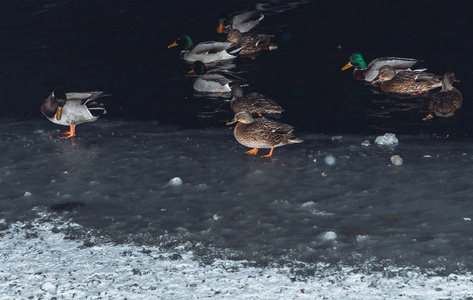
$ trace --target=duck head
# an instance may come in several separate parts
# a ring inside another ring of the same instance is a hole
[[[359,53],[355,53],[351,55],[350,58],[349,62],[341,69],[344,70],[345,70],[349,68],[354,67],[357,69],[366,69],[367,66],[365,60],[364,62],[363,56]]]
[[[242,35],[240,31],[237,29],[233,29],[229,31],[227,37],[227,41],[232,43],[236,43],[236,44],[240,43],[242,39]]]
[[[206,73],[207,73],[207,69],[205,65],[202,61],[194,61],[192,69],[187,73],[196,73],[198,75],[202,75]]]
[[[442,90],[446,91],[451,90],[453,86],[453,82],[460,82],[460,80],[456,80],[454,72],[450,71],[447,71],[444,75],[442,81]]]
[[[223,33],[224,28],[229,25],[228,20],[228,16],[225,14],[221,14],[219,18],[219,27],[218,25],[217,32],[219,33]]]
[[[57,120],[61,120],[62,116],[62,110],[67,100],[67,97],[64,91],[62,90],[55,90],[54,92],[53,90],[52,96],[57,105],[56,113],[55,115]]]
[[[228,125],[230,125],[236,123],[236,122],[240,122],[245,124],[249,124],[253,122],[254,119],[250,113],[246,111],[242,111],[235,114],[235,115],[232,121],[231,121],[225,124]]]
[[[244,93],[239,82],[236,82],[232,84],[231,89],[231,93],[234,98],[239,98],[243,97]]]
[[[378,75],[371,81],[371,83],[375,83],[379,81],[390,80],[396,75],[396,71],[395,70],[392,66],[388,65],[387,65],[380,67]]]
[[[173,47],[178,46],[184,49],[185,50],[190,50],[194,45],[190,37],[186,34],[182,34],[171,44],[167,47],[169,48]]]

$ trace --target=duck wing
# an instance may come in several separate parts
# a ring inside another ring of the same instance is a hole
[[[254,92],[245,96],[251,104],[253,106],[259,108],[263,108],[265,109],[272,108],[279,111],[283,112],[284,111],[275,101],[271,99],[266,96],[256,92]]]
[[[207,41],[209,42],[204,42],[200,43],[190,51],[196,54],[214,54],[219,53],[225,51],[232,51],[229,49],[231,49],[236,46],[238,47],[238,45],[231,43],[227,42],[223,42]]]
[[[67,99],[67,101],[81,101],[81,105],[105,96],[110,96],[110,94],[105,94],[104,92],[100,91],[93,91],[91,92],[74,92],[66,93]]]
[[[389,65],[393,67],[397,72],[408,70],[417,63],[423,61],[416,59],[409,58],[391,57],[384,57],[376,59],[369,63],[367,67],[364,72],[364,76],[366,81],[372,81],[378,74],[381,67],[385,65]]]
[[[264,15],[258,11],[254,10],[256,11],[251,11],[238,14],[232,17],[230,24],[233,29],[237,29],[241,32],[244,33],[249,31],[259,24],[259,23],[264,17]]]
[[[282,134],[288,134],[292,132],[293,132],[294,128],[293,126],[275,121],[267,118],[263,118],[265,119],[259,119],[261,124],[264,128],[265,131]]]

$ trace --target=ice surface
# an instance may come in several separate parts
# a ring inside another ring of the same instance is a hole
[[[398,140],[395,135],[396,134],[391,133],[387,133],[382,136],[378,136],[375,141],[376,144],[381,145],[391,145],[398,144]]]
[[[1,124],[2,154],[0,158],[0,204],[2,259],[4,286],[12,296],[20,289],[23,295],[42,295],[41,285],[47,282],[57,286],[57,297],[69,298],[75,292],[78,298],[109,290],[110,295],[138,293],[146,294],[158,289],[168,296],[213,295],[218,292],[221,298],[258,293],[261,299],[275,299],[269,294],[289,298],[311,298],[322,295],[362,295],[367,299],[393,298],[399,293],[412,298],[418,297],[418,286],[431,287],[431,298],[446,297],[452,290],[469,296],[466,287],[473,264],[470,255],[472,247],[470,213],[473,209],[471,179],[473,170],[466,168],[473,161],[473,147],[467,138],[446,139],[420,135],[401,135],[402,141],[394,150],[388,147],[363,147],[361,142],[375,137],[364,135],[346,135],[335,143],[329,136],[299,132],[305,143],[277,148],[271,159],[244,155],[247,149],[236,142],[229,127],[186,130],[147,122],[112,120],[80,125],[77,137],[69,140],[59,139],[60,128],[40,118],[31,120],[3,119]],[[397,169],[387,163],[387,158],[400,152],[409,163]],[[314,159],[322,161],[329,156],[338,157],[335,165],[314,164]],[[169,181],[177,176],[185,183],[176,188],[171,187]],[[39,211],[47,216],[37,221]],[[23,249],[16,254],[7,249]],[[25,198],[25,190],[32,194]]]

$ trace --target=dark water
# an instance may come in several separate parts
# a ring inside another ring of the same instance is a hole
[[[468,2],[410,2],[382,3],[372,2],[343,4],[331,1],[314,1],[306,3],[265,2],[266,16],[258,31],[275,35],[274,39],[280,46],[279,50],[264,54],[255,60],[240,58],[234,60],[236,70],[249,84],[246,92],[257,91],[274,97],[286,110],[283,121],[294,125],[304,132],[366,133],[391,131],[397,133],[430,133],[462,135],[470,133],[473,124],[469,121],[472,109],[469,99],[472,76],[468,61],[473,46],[470,33],[473,24],[468,15]],[[116,1],[112,4],[104,1],[19,1],[4,5],[0,38],[2,45],[0,93],[2,115],[12,115],[27,118],[40,118],[38,104],[55,88],[62,87],[69,91],[103,90],[113,94],[107,106],[109,114],[105,117],[150,120],[190,128],[222,127],[231,116],[226,105],[221,102],[204,98],[195,99],[192,95],[191,79],[184,76],[185,65],[179,60],[179,50],[166,48],[180,33],[188,33],[195,42],[217,39],[216,20],[221,12],[231,12],[253,9],[257,1],[226,2],[174,1],[166,4],[144,1]],[[410,57],[423,59],[430,72],[439,74],[452,69],[461,81],[457,86],[464,96],[464,105],[454,118],[421,122],[427,111],[427,99],[399,99],[380,94],[376,88],[354,81],[351,77],[351,70],[340,72],[352,52],[362,52],[367,61],[384,56]]]

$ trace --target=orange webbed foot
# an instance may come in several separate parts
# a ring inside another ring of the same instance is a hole
[[[61,137],[62,138],[67,138],[74,137],[75,135],[75,125],[72,125],[71,123],[70,127],[70,131],[68,132],[63,133]]]
[[[258,151],[258,148],[254,148],[250,150],[245,152],[247,155],[256,155]]]
[[[269,154],[261,156],[263,158],[267,158],[272,157],[273,152],[274,148],[274,146],[272,146],[272,147]]]

